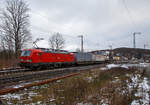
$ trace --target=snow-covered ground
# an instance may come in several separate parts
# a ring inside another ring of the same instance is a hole
[[[150,67],[150,63],[140,63],[138,64],[109,64],[105,66],[107,67],[103,68],[102,69],[102,70],[106,70],[107,68],[107,70],[113,68],[120,67],[128,69],[130,67],[140,67],[141,68],[146,67]]]
[[[135,92],[135,96],[142,97],[142,99],[136,100],[135,100],[130,104],[133,105],[142,105],[140,104],[145,105],[149,105],[150,103],[150,98],[149,94],[150,90],[150,85],[149,87],[147,78],[144,78],[144,79],[141,83],[137,84],[137,82],[134,84],[138,85],[138,89],[136,93]]]
[[[120,67],[128,69],[128,65],[120,64],[110,64],[105,66],[107,67],[105,68],[109,69],[116,68],[116,67]]]
[[[135,96],[142,97],[142,99],[136,100],[135,100],[130,104],[133,105],[142,105],[140,104],[145,105],[149,105],[150,103],[150,94],[149,96],[150,89],[149,82],[147,77],[144,77],[143,81],[139,81],[140,75],[135,75],[134,77],[130,77],[133,82],[131,83],[133,84],[129,84],[127,80],[127,83],[129,90],[132,86],[133,88],[133,86],[138,88],[136,93]],[[130,67],[136,67],[143,68],[150,67],[150,63],[142,63],[138,64],[109,64],[105,66],[107,67],[101,69],[104,70],[108,70],[112,68],[120,67],[128,69]]]
[[[149,105],[150,99],[149,93],[150,91],[150,86],[148,84],[148,80],[145,76],[144,79],[141,81],[140,82],[141,75],[137,75],[133,76],[127,75],[131,78],[132,82],[133,83],[128,83],[130,82],[126,81],[127,83],[127,85],[129,89],[129,90],[135,88],[137,88],[137,92],[135,94],[136,97],[141,97],[143,98],[136,100],[132,100],[134,101],[130,104],[133,105]]]
[[[138,74],[134,76],[132,75],[127,75],[130,79],[131,77],[132,83],[128,82],[130,81],[126,81],[127,85],[129,89],[133,89],[133,87],[137,87],[137,93],[136,91],[135,96],[139,97],[143,97],[141,99],[137,100],[133,100],[131,104],[132,105],[149,105],[150,101],[150,96],[149,94],[150,90],[150,86],[148,85],[148,81],[149,82],[147,77],[144,77],[142,81],[138,78],[141,78],[141,75],[138,75]],[[26,92],[26,91],[23,93],[14,93],[3,95],[0,96],[1,99],[7,99],[9,104],[10,105],[14,105],[11,103],[9,103],[9,100],[18,99],[16,100],[21,100],[26,93],[27,95],[28,93],[28,97],[26,98],[30,99],[32,97],[37,95],[38,94],[33,92],[27,93]],[[150,67],[150,64],[146,63],[142,63],[138,64],[110,64],[106,65],[106,67],[100,69],[103,70],[107,70],[113,68],[119,67],[126,68],[128,71],[129,67],[142,67],[140,68],[146,67]],[[78,105],[92,105],[92,103],[81,103],[83,102],[76,104]],[[91,77],[87,77],[89,78],[85,78],[89,81],[89,83],[94,79]],[[39,105],[42,103],[39,101],[37,103],[33,103],[30,105]],[[15,86],[14,88],[18,88],[23,86],[21,85],[17,85],[19,86]],[[50,99],[52,101],[56,99]],[[104,103],[103,105],[108,105]],[[116,79],[118,79],[117,76]],[[21,105],[21,102],[20,103]]]
[[[135,75],[133,78],[132,75],[127,75],[130,79],[131,77],[132,83],[129,83],[129,81],[126,81],[127,85],[129,89],[129,90],[135,88],[137,88],[137,92],[135,94],[136,97],[143,97],[141,99],[133,100],[131,103],[131,105],[149,105],[150,103],[150,98],[149,94],[150,90],[150,86],[148,84],[148,80],[145,76],[144,79],[141,81],[140,82],[141,75],[137,75],[139,74]],[[91,103],[86,103],[80,102],[82,103],[78,103],[75,105],[94,105]],[[107,105],[109,104],[105,103],[105,100],[102,105]],[[116,80],[118,80],[119,81],[117,77]],[[115,67],[117,66],[112,66]]]

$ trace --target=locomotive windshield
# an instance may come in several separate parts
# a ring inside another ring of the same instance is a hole
[[[27,50],[25,52],[24,50],[21,54],[21,56],[30,56],[31,52],[32,51]]]

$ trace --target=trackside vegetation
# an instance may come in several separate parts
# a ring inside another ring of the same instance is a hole
[[[141,100],[145,98],[145,95],[141,96],[135,94],[139,91],[139,87],[142,82],[146,77],[146,71],[144,68],[139,70],[139,69],[133,67],[128,69],[119,67],[118,67],[107,70],[106,68],[105,70],[97,69],[91,70],[87,72],[82,73],[79,75],[72,77],[71,77],[47,84],[41,86],[37,86],[14,93],[1,96],[0,97],[5,101],[13,104],[17,104],[21,105],[26,104],[34,104],[38,105],[42,104],[47,105],[100,105],[104,104],[109,105],[129,105],[136,101],[137,103],[137,101],[141,104],[144,102]],[[142,92],[144,95],[144,90],[141,90],[141,94]]]

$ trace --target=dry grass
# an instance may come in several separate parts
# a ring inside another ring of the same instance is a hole
[[[15,67],[18,65],[19,61],[19,59],[13,58],[9,59],[0,59],[0,69],[4,68]]]
[[[40,86],[37,86],[24,91],[25,94],[21,96],[21,97],[20,101],[16,99],[12,99],[11,102],[15,104],[17,103],[22,104],[36,103],[50,105],[54,105],[52,104],[59,105],[77,105],[77,103],[90,103],[93,105],[100,105],[104,103],[105,103],[109,105],[129,105],[134,100],[139,98],[141,97],[135,97],[135,92],[137,91],[137,87],[133,86],[130,90],[128,87],[126,82],[130,83],[134,82],[129,77],[128,75],[132,76],[131,77],[136,75],[136,74],[140,75],[144,76],[145,72],[144,70],[138,70],[135,68],[130,68],[129,70],[122,68],[112,68],[114,69],[104,71],[98,70],[100,69],[90,71],[86,73],[83,73],[80,75],[68,78],[63,80],[59,80],[56,82]],[[30,96],[31,92],[37,93],[35,94],[37,95]],[[142,76],[141,77],[142,80]]]

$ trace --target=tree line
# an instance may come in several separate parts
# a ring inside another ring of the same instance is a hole
[[[1,44],[1,50],[6,51],[10,53],[14,53],[16,58],[18,57],[19,53],[24,46],[31,40],[31,36],[29,28],[29,10],[28,6],[26,2],[21,0],[7,0],[5,8],[2,9],[0,15],[0,26]]]
[[[19,53],[20,53],[22,48],[25,47],[32,38],[30,33],[29,26],[29,9],[28,5],[25,1],[19,0],[7,0],[5,1],[6,5],[5,4],[4,8],[1,8],[0,13],[0,58],[1,56],[0,64],[3,65],[3,63],[5,64],[12,60],[12,62],[13,64],[18,57],[19,57]]]
[[[30,27],[29,18],[29,13],[30,9],[28,3],[22,0],[6,0],[6,6],[5,4],[4,8],[0,8],[0,59],[1,57],[0,63],[1,65],[1,61],[4,60],[9,60],[12,58],[18,59],[18,58],[20,55],[21,50],[25,48],[32,40],[32,36],[31,35],[29,25]],[[50,48],[55,49],[62,49],[64,46],[65,41],[62,35],[63,34],[58,33],[54,33],[50,38],[49,36],[49,42]]]

